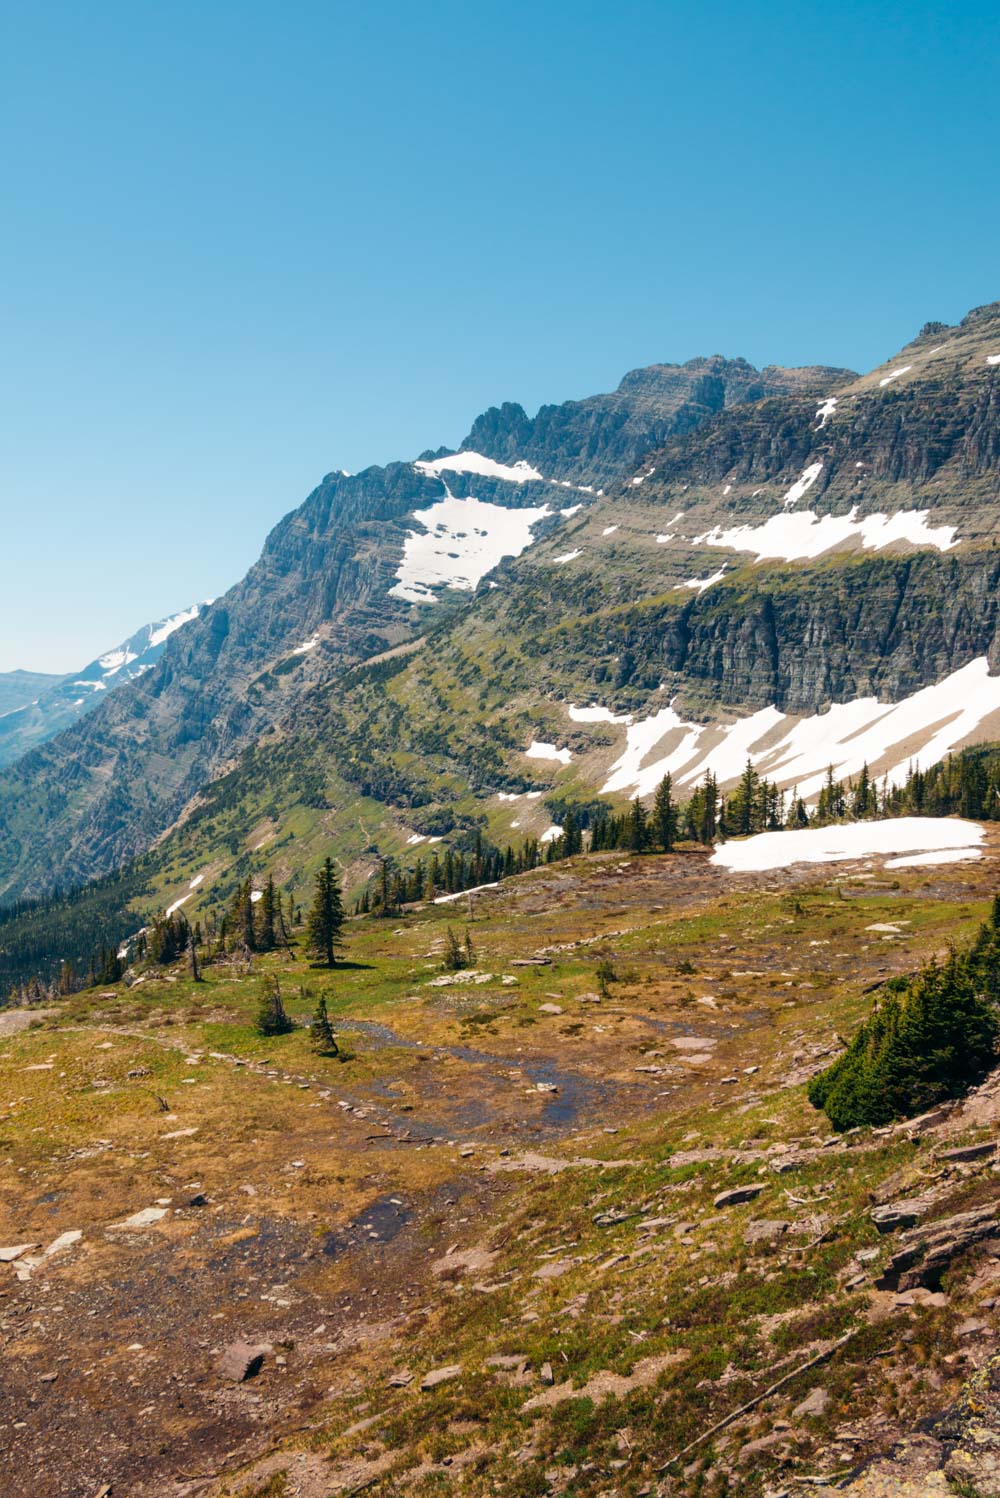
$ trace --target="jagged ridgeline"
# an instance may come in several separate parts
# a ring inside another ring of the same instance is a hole
[[[278,523],[248,576],[167,642],[161,659],[139,680],[105,697],[84,721],[37,748],[0,776],[0,898],[39,893],[108,872],[151,846],[220,773],[264,733],[296,724],[308,688],[423,634],[429,622],[463,600],[491,566],[562,524],[558,514],[633,471],[640,457],[674,433],[694,430],[727,406],[789,391],[823,392],[849,373],[842,370],[758,370],[744,360],[716,357],[634,371],[614,393],[541,409],[534,419],[512,403],[482,415],[462,445],[480,459],[471,472],[407,461],[357,473],[330,472],[301,506]],[[401,580],[409,535],[425,528],[447,542],[417,589]],[[517,448],[517,467],[504,460]]]
[[[348,900],[357,899],[387,857],[401,870],[433,851],[472,858],[477,841],[493,855],[562,839],[568,814],[590,831],[595,803],[620,820],[637,793],[648,807],[666,770],[681,806],[711,777],[724,799],[736,791],[747,760],[778,796],[815,812],[832,764],[836,783],[853,786],[866,774],[889,811],[913,764],[944,764],[967,745],[1000,739],[1000,501],[1000,307],[973,312],[958,327],[930,327],[888,364],[861,378],[841,369],[765,370],[719,358],[634,372],[614,394],[527,414],[508,404],[480,417],[460,448],[352,476],[334,473],[276,528],[248,578],[168,641],[159,663],[75,726],[0,775],[0,891],[8,902],[109,872],[152,848],[142,878],[153,910],[184,900],[188,916],[227,901],[239,880],[272,874],[283,889],[304,889],[328,852],[338,857]],[[990,765],[983,761],[984,786],[929,797],[969,815],[990,815]]]

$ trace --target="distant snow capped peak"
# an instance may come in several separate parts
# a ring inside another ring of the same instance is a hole
[[[119,646],[101,656],[81,673],[81,677],[94,679],[97,670],[105,680],[124,672],[123,680],[130,680],[148,670],[159,657],[168,638],[184,625],[196,619],[211,600],[197,603],[184,610],[143,626]]]
[[[207,605],[194,604],[188,609],[170,617],[154,625],[149,626],[148,648],[153,648],[165,642],[168,637],[183,625],[198,617],[202,607]]]
[[[10,717],[0,730],[0,766],[11,762],[36,744],[52,737],[91,709],[105,693],[134,680],[152,670],[162,654],[170,637],[179,629],[196,619],[213,600],[206,600],[167,617],[144,625],[125,641],[102,654],[73,676],[55,680],[53,686]]]

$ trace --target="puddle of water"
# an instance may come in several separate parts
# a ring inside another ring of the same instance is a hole
[[[362,1243],[373,1244],[384,1244],[392,1242],[405,1226],[413,1220],[413,1214],[401,1203],[388,1197],[380,1197],[360,1214],[346,1229],[326,1234],[321,1242],[322,1252],[328,1256],[334,1257]]]
[[[429,1047],[399,1035],[386,1024],[371,1021],[345,1020],[343,1029],[352,1029],[369,1037],[379,1049],[395,1045],[409,1051],[420,1050],[432,1056],[448,1055],[468,1064],[486,1066],[506,1072],[517,1069],[533,1084],[554,1085],[559,1091],[547,1095],[541,1114],[542,1125],[554,1131],[576,1124],[582,1116],[593,1120],[612,1094],[627,1090],[616,1084],[598,1082],[566,1069],[551,1060],[532,1062],[515,1055],[499,1055],[461,1044]],[[655,1020],[653,1028],[666,1027],[665,1022]],[[465,1123],[465,1127],[473,1127],[470,1117]]]

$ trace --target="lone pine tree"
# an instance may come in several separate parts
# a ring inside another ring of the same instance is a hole
[[[342,946],[341,934],[344,916],[340,885],[331,860],[328,856],[316,876],[314,900],[307,920],[307,944],[310,954],[319,962],[329,967],[335,966],[337,950]]]

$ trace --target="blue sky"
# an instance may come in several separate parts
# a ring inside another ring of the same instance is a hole
[[[0,668],[73,669],[148,619],[225,590],[252,563],[269,528],[332,467],[355,469],[461,439],[479,410],[507,398],[536,406],[612,387],[629,367],[717,352],[775,363],[876,364],[932,318],[955,322],[971,306],[997,298],[1000,12],[988,4],[670,3],[513,0],[434,4],[107,0],[27,6],[0,0],[0,508]]]

